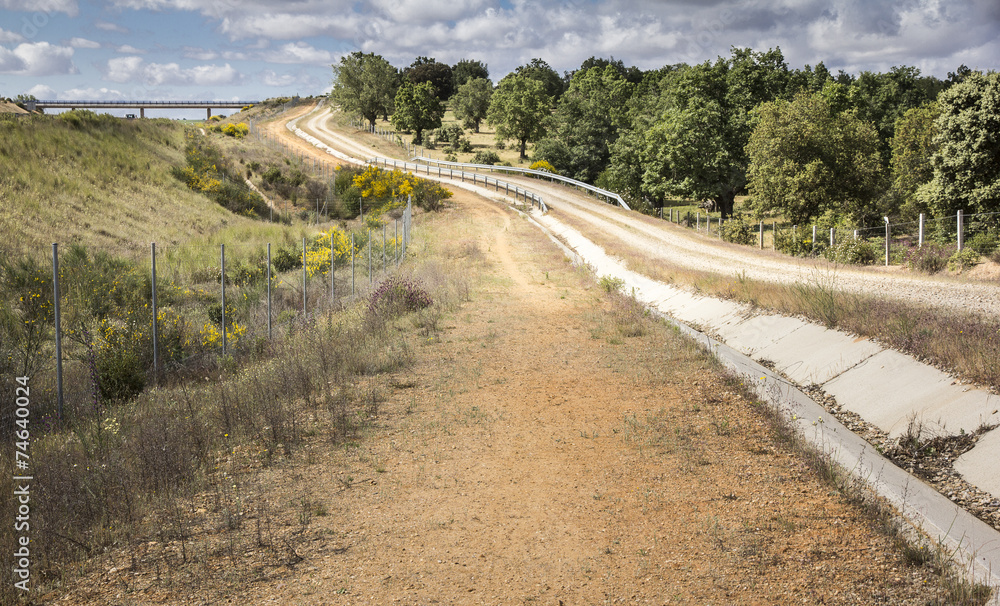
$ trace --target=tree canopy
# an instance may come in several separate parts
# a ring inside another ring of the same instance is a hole
[[[452,69],[449,65],[438,62],[433,58],[417,57],[412,64],[403,71],[404,78],[414,84],[429,82],[433,87],[436,96],[440,101],[445,101],[453,95],[455,87]]]
[[[452,105],[456,117],[463,121],[464,128],[472,128],[478,133],[480,129],[480,124],[487,116],[493,92],[493,86],[487,78],[474,78],[461,85],[452,99]]]
[[[496,139],[501,140],[515,139],[519,142],[520,159],[526,159],[526,144],[530,141],[536,141],[544,135],[548,116],[551,110],[551,99],[541,81],[528,76],[512,74],[506,77],[500,82],[492,97],[487,115],[487,122],[496,128]]]
[[[478,60],[462,59],[452,67],[454,89],[457,91],[459,87],[471,80],[478,79],[489,79],[489,71],[486,64]]]
[[[593,183],[604,169],[610,157],[611,147],[617,139],[620,131],[628,126],[627,106],[634,87],[615,66],[609,64],[575,72],[568,89],[561,97],[554,116],[555,131],[548,137],[539,142],[534,153],[535,158],[549,161],[560,173],[584,181]]]
[[[406,81],[399,89],[395,98],[395,112],[392,116],[392,123],[395,128],[405,131],[413,131],[415,134],[413,142],[420,145],[423,141],[422,136],[425,129],[439,128],[445,112],[444,107],[436,95],[433,85],[429,82],[414,84]]]
[[[397,70],[382,57],[373,53],[354,52],[341,58],[340,64],[333,65],[334,81],[330,97],[330,101],[346,112],[359,114],[374,127],[377,116],[391,113],[399,79]]]
[[[756,111],[757,123],[747,146],[750,161],[748,169],[749,189],[752,207],[759,212],[778,211],[794,223],[804,223],[828,211],[848,218],[860,226],[881,220],[881,210],[874,205],[882,191],[882,165],[880,160],[878,135],[873,126],[859,119],[851,112],[835,113],[821,96],[802,91],[791,101],[779,100],[762,104]]]
[[[960,209],[968,212],[987,213],[1000,211],[1000,104],[1000,72],[985,73],[973,72],[964,76],[962,80],[937,97],[941,113],[935,123],[938,131],[933,140],[936,149],[931,157],[933,180],[920,191],[921,198],[940,215],[950,214]]]
[[[561,95],[564,88],[564,84],[562,79],[558,73],[546,62],[539,58],[534,58],[527,64],[517,67],[514,74],[509,74],[507,77],[514,75],[527,77],[536,80],[542,84],[546,93],[554,103]]]

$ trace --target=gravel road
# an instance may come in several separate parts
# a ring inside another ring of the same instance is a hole
[[[725,243],[713,237],[651,217],[612,206],[574,189],[528,177],[506,175],[504,179],[531,189],[543,197],[556,218],[564,214],[584,222],[591,228],[583,231],[616,237],[623,243],[654,260],[661,259],[674,265],[728,275],[743,275],[754,280],[775,282],[816,284],[848,292],[887,297],[922,305],[976,313],[989,317],[1000,317],[1000,281],[974,281],[958,277],[911,274],[897,267],[873,267],[865,268],[839,266],[821,259],[793,258],[771,251]],[[312,112],[300,121],[311,134],[346,153],[366,158],[372,155],[371,148],[339,133],[328,126],[331,110],[325,108]]]

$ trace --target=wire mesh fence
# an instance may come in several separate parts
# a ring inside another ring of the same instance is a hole
[[[370,223],[351,232],[335,227],[299,241],[273,243],[175,244],[126,245],[96,249],[55,244],[43,255],[0,262],[0,379],[12,394],[16,377],[32,377],[32,419],[43,426],[54,426],[67,417],[87,416],[111,402],[128,399],[153,384],[175,377],[199,376],[227,360],[262,354],[275,339],[294,332],[298,324],[361,297],[404,260],[411,235],[412,211],[408,203],[399,217],[377,227]],[[13,409],[2,411],[0,430],[6,436],[15,430]]]
[[[930,251],[939,256],[967,251],[986,256],[1000,248],[1000,212],[967,214],[960,211],[946,217],[926,218],[922,213],[916,221],[892,221],[885,217],[883,225],[855,228],[830,227],[817,224],[799,225],[780,223],[775,220],[748,221],[744,218],[731,218],[727,220],[703,211],[678,210],[666,207],[658,209],[657,214],[663,220],[742,244],[780,251],[796,255],[818,255],[852,243],[851,248],[865,247],[864,256],[865,262],[877,261],[886,265],[906,263],[921,250]],[[735,221],[739,225],[739,229],[733,227]]]

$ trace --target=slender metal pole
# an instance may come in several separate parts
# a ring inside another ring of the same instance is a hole
[[[156,254],[156,246],[154,241],[151,245],[151,294],[152,316],[152,334],[153,356],[153,367],[154,377],[158,372],[158,363],[159,359],[158,352],[158,336],[157,313],[157,295]]]
[[[372,270],[372,233],[370,227],[368,230],[368,269],[369,282],[371,285],[373,281]]]
[[[64,404],[63,387],[62,353],[61,338],[61,322],[59,272],[58,255],[58,244],[54,242],[52,246],[53,264],[53,290],[54,312],[56,359],[57,397],[57,411],[59,420],[63,422],[64,418],[63,406]]]
[[[759,221],[759,248],[762,249],[764,248],[764,232],[763,221]]]
[[[330,284],[331,302],[335,302],[336,298],[335,283],[335,254],[334,231],[331,227],[330,238],[331,248],[330,261],[331,265],[330,270]]]
[[[267,317],[268,339],[270,340],[272,336],[272,290],[271,245],[269,242],[267,245]]]
[[[351,235],[351,291],[352,297],[354,296],[356,291],[355,284],[356,269],[355,268],[355,235],[353,232]]]
[[[220,243],[221,284],[221,321],[222,343],[222,352],[225,356],[227,352],[226,315],[226,275],[225,252],[225,245]]]
[[[394,257],[397,268],[399,264],[399,244],[398,239],[399,225],[399,221],[397,218],[394,222]]]
[[[959,252],[962,251],[964,244],[964,237],[963,221],[964,217],[962,209],[957,212],[957,249]]]
[[[924,237],[925,217],[924,213],[919,213],[919,228],[918,243],[918,247],[922,248]]]
[[[306,238],[303,238],[302,243],[302,252],[303,274],[302,289],[303,287],[303,314],[306,314],[307,304],[307,274],[306,251]]]

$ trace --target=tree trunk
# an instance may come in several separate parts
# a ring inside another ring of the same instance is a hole
[[[733,215],[735,198],[735,191],[731,190],[726,190],[719,196],[715,200],[721,214],[721,218],[725,219],[729,218]]]
[[[527,143],[526,139],[521,139],[520,142],[520,156],[519,156],[521,160],[525,160],[527,159],[526,152],[526,143]]]

